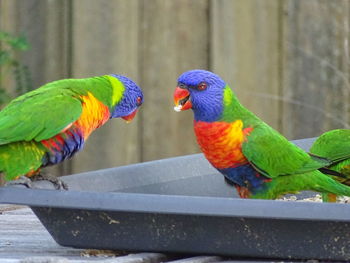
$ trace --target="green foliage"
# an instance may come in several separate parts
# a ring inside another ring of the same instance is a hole
[[[0,31],[0,70],[1,68],[0,77],[0,107],[7,103],[11,99],[11,95],[1,86],[2,79],[9,74],[13,76],[15,80],[16,85],[15,96],[22,94],[32,89],[32,82],[31,77],[28,66],[24,65],[16,58],[19,53],[28,50],[30,46],[24,36],[14,36],[6,32]]]

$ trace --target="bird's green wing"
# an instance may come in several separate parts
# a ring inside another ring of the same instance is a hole
[[[327,159],[312,157],[295,145],[290,142],[284,137],[270,127],[265,124],[262,124],[255,127],[253,131],[248,135],[246,140],[242,145],[243,153],[250,163],[261,173],[268,177],[273,178],[282,175],[286,175],[302,173],[319,169],[328,165],[331,163]]]
[[[55,87],[55,85],[61,85],[60,82],[54,82],[49,84],[38,89],[27,93],[14,100],[0,112],[0,145],[18,141],[28,141],[32,140],[39,141],[53,137],[74,121],[78,119],[82,111],[82,104],[79,98],[71,89],[62,87]],[[69,82],[65,81],[66,85],[69,85]]]
[[[314,155],[320,156],[329,159],[334,163],[345,160],[350,158],[350,130],[342,129],[338,129],[336,130],[332,130],[325,133],[320,136],[314,143],[310,149],[310,153]]]

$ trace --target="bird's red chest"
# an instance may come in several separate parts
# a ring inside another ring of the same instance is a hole
[[[251,128],[243,129],[243,124],[241,120],[238,120],[232,123],[220,122],[212,122],[212,123],[197,121],[194,122],[194,128],[198,143],[209,162],[216,168],[226,168],[238,166],[247,163],[247,160],[242,152],[242,145],[248,132],[251,131]]]

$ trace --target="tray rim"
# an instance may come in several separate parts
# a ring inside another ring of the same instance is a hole
[[[267,219],[296,220],[327,221],[341,221],[350,222],[350,208],[348,204],[330,203],[304,202],[269,200],[216,197],[194,196],[167,195],[151,194],[107,192],[65,191],[38,189],[27,189],[15,187],[2,187],[0,190],[0,203],[26,205],[32,207],[41,207],[52,208],[126,212],[143,213],[172,214],[177,214],[197,216],[230,217],[237,217]]]

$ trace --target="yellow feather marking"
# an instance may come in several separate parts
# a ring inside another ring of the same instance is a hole
[[[112,106],[116,105],[121,99],[124,92],[125,88],[123,84],[120,80],[116,78],[111,76],[107,76],[110,82],[111,82],[112,88]]]
[[[223,102],[225,106],[227,106],[231,104],[232,102],[232,98],[233,98],[231,89],[230,88],[226,88],[225,90],[224,88],[224,93]]]
[[[76,126],[80,128],[83,133],[84,139],[87,139],[91,133],[93,131],[104,124],[110,117],[109,108],[95,98],[89,91],[88,94],[84,96],[81,96],[83,103],[82,113],[79,119],[75,122]]]

